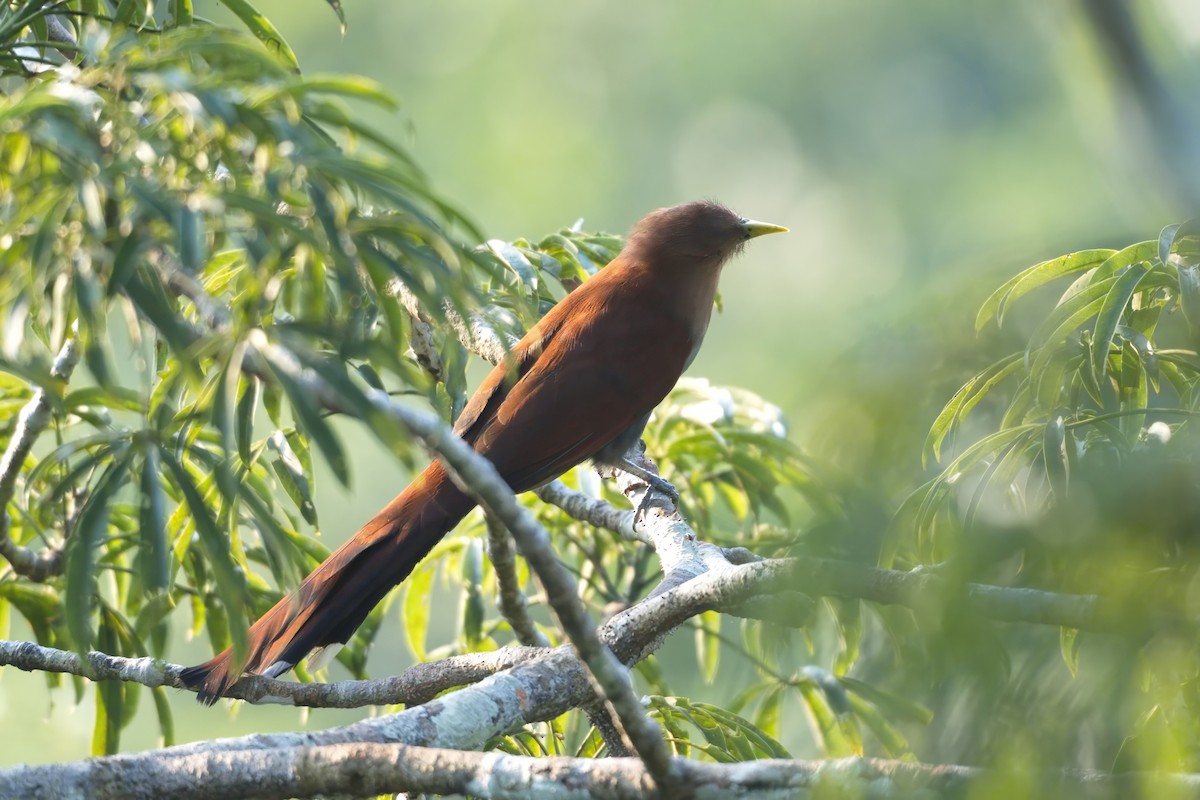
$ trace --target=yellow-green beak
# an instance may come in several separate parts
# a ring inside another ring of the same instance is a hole
[[[748,239],[768,234],[777,233],[788,232],[788,228],[774,224],[746,219],[741,219],[741,225],[745,232]]]

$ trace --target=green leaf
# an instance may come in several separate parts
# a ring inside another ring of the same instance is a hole
[[[206,557],[206,563],[212,568],[234,651],[234,662],[242,664],[246,656],[247,632],[248,626],[245,612],[251,607],[246,592],[244,573],[234,561],[229,540],[221,530],[187,468],[168,449],[160,448],[160,454],[182,495],[189,510]],[[210,628],[217,623],[209,607],[208,623]]]
[[[95,716],[91,750],[93,756],[112,755],[118,752],[123,712],[124,687],[121,681],[100,681],[96,691]],[[102,614],[99,632],[99,647],[102,652],[113,654],[120,652],[117,637],[107,614]]]
[[[1200,342],[1200,265],[1176,265],[1180,290],[1180,305],[1194,343]]]
[[[831,757],[845,757],[859,754],[851,741],[845,734],[836,714],[830,706],[828,696],[817,683],[810,681],[801,681],[796,687],[809,711],[814,737],[825,755]]]
[[[89,497],[81,510],[67,547],[65,572],[66,580],[64,601],[67,625],[73,645],[78,652],[84,653],[92,647],[91,606],[95,592],[96,566],[99,549],[107,533],[111,498],[122,485],[132,456],[127,452],[107,467],[92,489]]]
[[[1176,243],[1183,238],[1200,233],[1200,217],[1189,219],[1182,223],[1165,226],[1160,233],[1158,241],[1158,256],[1160,263],[1166,265],[1170,263],[1170,257]]]
[[[177,363],[194,375],[197,367],[187,351],[197,337],[193,331],[187,327],[183,318],[175,308],[158,280],[151,275],[143,276],[145,272],[144,267],[130,275],[124,287],[126,294],[169,344],[177,357]]]
[[[242,390],[241,395],[237,403],[235,428],[238,454],[243,464],[251,465],[253,460],[251,452],[253,437],[255,415],[262,393],[263,382],[258,377],[250,376]]]
[[[166,691],[163,687],[153,687],[151,691],[159,724],[161,736],[160,747],[172,747],[175,743],[175,736],[173,715]]]
[[[522,286],[529,292],[536,292],[540,286],[537,274],[528,258],[517,248],[507,242],[500,240],[489,240],[486,244],[487,248],[497,256],[512,272]]]
[[[1131,245],[1124,248],[1111,256],[1100,265],[1090,279],[1090,283],[1096,283],[1106,280],[1115,275],[1126,267],[1142,261],[1153,262],[1158,252],[1158,240],[1148,240]]]
[[[272,372],[284,389],[292,406],[293,411],[305,434],[311,438],[326,460],[335,476],[343,486],[349,488],[350,482],[349,463],[341,443],[321,414],[319,408],[309,392],[294,381],[290,375],[272,365]]]
[[[827,601],[834,614],[838,629],[840,649],[833,667],[835,675],[842,675],[849,671],[858,660],[863,632],[863,623],[861,609],[861,603],[857,600],[850,600],[838,598],[828,598]]]
[[[976,318],[975,326],[977,333],[994,316],[997,320],[998,324],[1002,324],[1005,311],[1009,304],[1035,289],[1060,277],[1090,269],[1112,256],[1116,251],[1105,249],[1080,251],[1034,265],[1006,282],[989,297],[980,308]]]
[[[1183,223],[1175,223],[1164,227],[1160,232],[1158,240],[1158,258],[1161,263],[1167,264],[1176,235],[1182,224]]]
[[[1091,344],[1091,367],[1096,381],[1101,382],[1106,374],[1108,357],[1113,338],[1127,306],[1141,281],[1151,269],[1149,264],[1142,262],[1130,266],[1119,275],[1104,298],[1098,312]]]
[[[1040,424],[1029,423],[1004,429],[988,435],[968,448],[945,468],[937,477],[918,490],[917,495],[922,498],[917,512],[916,523],[919,530],[925,530],[948,488],[964,473],[975,466],[987,456],[1001,450],[1017,439],[1041,428]]]
[[[721,623],[721,614],[714,611],[706,611],[699,615],[695,631],[695,641],[697,661],[705,684],[710,686],[714,683],[719,666],[722,645],[719,635]]]
[[[468,543],[464,554],[462,575],[464,588],[464,597],[462,617],[462,636],[469,648],[476,649],[482,639],[482,626],[485,613],[482,589],[482,542],[477,538],[473,538]]]
[[[268,446],[279,454],[278,458],[273,459],[271,465],[283,489],[296,506],[306,521],[315,526],[318,524],[318,515],[313,499],[311,485],[303,463],[291,446],[288,439],[281,430],[277,430],[268,438]]]
[[[1060,632],[1060,648],[1064,662],[1073,678],[1077,677],[1078,673],[1079,631],[1073,628],[1061,627]]]
[[[85,406],[99,406],[120,409],[135,412],[141,414],[146,412],[146,404],[144,396],[136,390],[114,385],[108,386],[90,386],[74,390],[67,394],[63,401],[64,410],[70,412]]]
[[[1065,426],[1063,417],[1059,415],[1048,423],[1043,434],[1042,450],[1047,476],[1052,493],[1055,499],[1062,503],[1067,498],[1074,445],[1073,437]]]
[[[425,661],[428,657],[425,645],[430,615],[431,597],[433,580],[436,570],[436,565],[429,565],[427,560],[426,565],[418,566],[406,581],[402,611],[406,640],[418,661]]]
[[[1148,382],[1145,368],[1139,353],[1133,342],[1126,340],[1122,346],[1120,361],[1121,365],[1119,381],[1120,409],[1125,412],[1146,408],[1148,404]],[[1119,423],[1126,438],[1131,441],[1135,441],[1145,420],[1145,414],[1137,413],[1121,417]]]
[[[875,736],[883,747],[885,752],[889,757],[896,758],[902,757],[911,751],[907,740],[876,708],[856,695],[850,694],[849,699],[852,711],[857,719],[861,720]]]
[[[284,38],[271,22],[246,0],[219,0],[220,3],[228,8],[243,22],[253,35],[265,44],[268,50],[276,55],[292,70],[299,72],[300,68],[295,54]]]
[[[1007,497],[1010,491],[1015,474],[1024,464],[1024,454],[1030,442],[1036,435],[1036,429],[1026,433],[1001,448],[981,476],[976,486],[964,516],[964,528],[973,529],[975,518],[988,489],[994,486],[1002,489]]]
[[[145,447],[140,480],[141,495],[139,512],[140,562],[140,572],[146,588],[151,593],[167,590],[170,582],[170,546],[167,540],[165,503],[160,482],[160,463],[157,447]]]
[[[779,683],[766,692],[755,715],[754,722],[764,733],[770,736],[778,736],[780,724],[780,710],[787,686],[783,683]]]
[[[926,725],[933,720],[934,715],[928,708],[906,697],[888,692],[865,682],[842,675],[838,680],[848,691],[861,696],[875,705],[886,710],[889,715],[900,720]]]
[[[216,382],[212,396],[210,415],[211,422],[218,432],[220,438],[222,457],[215,466],[215,474],[218,485],[226,499],[231,500],[237,496],[239,483],[234,470],[233,456],[237,450],[237,396],[242,374],[242,361],[249,347],[245,341],[234,342],[229,361],[215,377]]]
[[[398,108],[398,104],[382,85],[368,78],[357,75],[325,74],[308,75],[303,81],[287,84],[285,88],[294,95],[313,93],[334,94],[366,101],[390,111]]]
[[[344,35],[347,29],[347,23],[340,0],[326,0],[327,3],[338,17],[341,27],[341,33]]]
[[[184,26],[192,24],[193,20],[193,5],[192,0],[171,0],[171,5],[172,23],[176,26]]]
[[[113,18],[119,22],[136,26],[145,24],[146,20],[145,10],[146,6],[144,0],[120,0]]]
[[[1023,367],[1022,355],[1018,353],[1002,359],[978,374],[959,389],[939,414],[932,425],[924,446],[922,462],[923,467],[928,467],[928,456],[932,455],[935,461],[940,461],[942,443],[966,418],[978,403],[997,385]]]
[[[1069,303],[1059,307],[1041,324],[1031,340],[1030,348],[1026,353],[1026,359],[1032,361],[1028,371],[1035,382],[1040,381],[1043,373],[1047,366],[1062,349],[1068,337],[1099,312],[1102,306],[1111,284],[1107,282],[1081,292]],[[1041,346],[1035,348],[1033,344],[1036,340]]]

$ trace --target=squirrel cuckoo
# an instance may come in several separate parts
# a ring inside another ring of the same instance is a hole
[[[748,220],[714,202],[694,202],[653,211],[636,225],[616,259],[561,300],[515,345],[507,360],[494,368],[465,406],[453,430],[496,467],[515,494],[533,489],[588,459],[631,472],[677,500],[671,484],[625,461],[625,452],[639,440],[652,410],[668,393],[695,357],[709,323],[721,268],[752,237],[788,230],[780,226]],[[443,465],[435,460],[419,477],[249,629],[246,664],[235,664],[231,649],[181,673],[182,682],[197,690],[200,702],[212,703],[226,692],[244,672],[275,677],[290,669],[309,653],[311,671],[327,663],[386,593],[401,581],[476,504],[452,481]]]

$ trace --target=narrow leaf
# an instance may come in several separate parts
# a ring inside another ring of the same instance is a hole
[[[246,612],[249,606],[245,585],[244,575],[233,559],[229,540],[222,532],[187,468],[168,449],[160,449],[160,456],[168,468],[189,509],[206,556],[206,562],[212,568],[219,596],[223,605],[234,650],[234,661],[240,664],[245,659],[247,626]],[[215,622],[210,607],[208,625],[213,626]]]
[[[1140,282],[1150,270],[1150,264],[1143,262],[1130,266],[1125,272],[1120,274],[1106,295],[1098,312],[1092,339],[1091,366],[1095,379],[1100,383],[1106,375],[1109,352],[1116,330],[1127,307]]]
[[[246,0],[218,0],[227,7],[243,22],[253,35],[265,44],[268,50],[275,54],[290,68],[296,72],[300,71],[297,57],[282,35],[267,18]]]

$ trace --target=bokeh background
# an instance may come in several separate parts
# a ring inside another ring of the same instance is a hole
[[[1185,123],[1200,58],[1200,5],[1191,0],[1138,2],[1129,28],[1151,62],[1135,64],[1101,33],[1080,2],[961,3],[799,0],[664,2],[417,0],[348,2],[346,32],[320,0],[262,0],[258,5],[286,36],[307,72],[349,72],[370,76],[403,102],[398,114],[370,111],[370,122],[408,144],[436,187],[493,238],[537,237],[583,218],[586,228],[622,232],[651,208],[697,198],[717,198],[748,216],[788,225],[793,233],[757,241],[725,274],[722,309],[690,374],[754,390],[784,409],[794,441],[896,501],[921,480],[920,440],[939,407],[965,378],[1020,340],[1020,332],[973,334],[973,312],[1000,280],[1039,260],[1084,247],[1122,247],[1190,215],[1194,152],[1155,126],[1156,112]],[[0,729],[8,731],[0,763],[78,758],[89,751],[92,703],[76,706],[71,688],[48,692],[40,677],[9,673],[0,684]],[[352,494],[319,480],[318,496],[327,544],[336,545],[403,485],[405,478],[382,451],[350,432],[358,466]],[[239,716],[197,707],[181,695],[175,706],[179,740],[351,721],[361,712],[254,709]],[[400,636],[382,636],[372,656],[373,672],[396,671],[412,660]],[[146,722],[126,731],[125,749],[154,746],[158,729],[145,708]],[[202,644],[179,642],[172,660],[191,663],[206,655]],[[697,679],[678,691],[720,703],[720,691]],[[214,2],[196,0],[196,14],[224,19]],[[691,664],[687,641],[664,656]],[[787,745],[804,756],[804,724]]]

